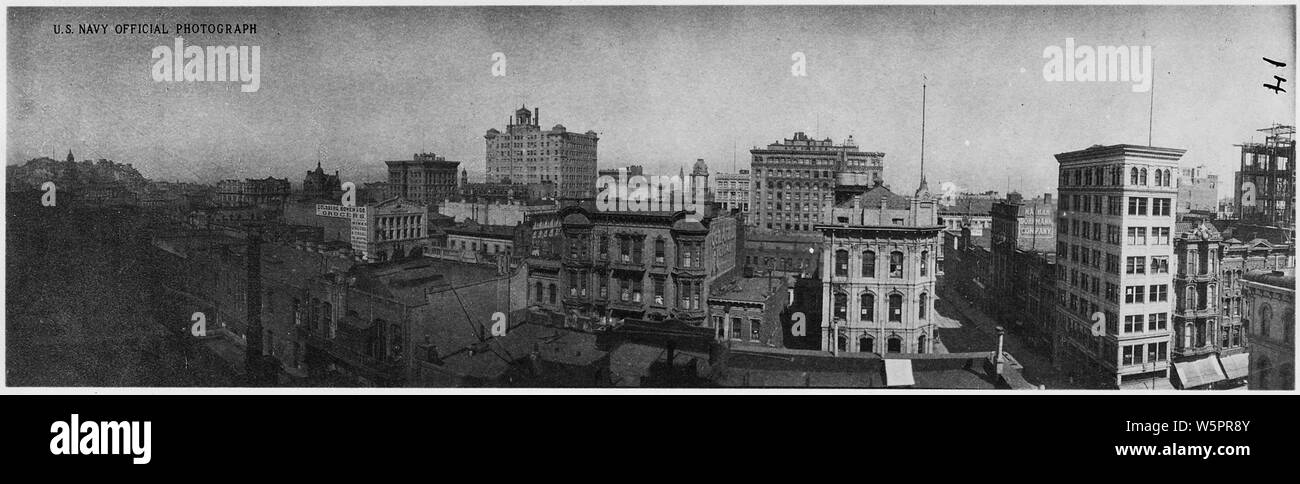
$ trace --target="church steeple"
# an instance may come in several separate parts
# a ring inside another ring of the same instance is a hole
[[[75,158],[71,150],[69,150],[66,160],[68,161],[66,162],[75,162]]]

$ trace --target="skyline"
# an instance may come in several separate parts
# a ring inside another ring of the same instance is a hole
[[[1295,80],[1294,7],[639,7],[190,9],[10,9],[8,165],[71,149],[80,158],[105,158],[132,163],[149,179],[212,182],[225,178],[298,177],[320,160],[327,171],[339,170],[345,179],[379,180],[385,162],[429,150],[482,173],[485,131],[504,128],[506,118],[522,104],[541,109],[541,125],[599,132],[598,164],[602,169],[643,164],[649,173],[673,173],[702,157],[716,173],[749,168],[749,151],[799,132],[840,142],[852,134],[863,151],[884,151],[884,179],[897,190],[912,190],[919,180],[922,76],[927,79],[926,175],[933,188],[952,180],[961,191],[1016,190],[1030,197],[1056,191],[1056,164],[1051,155],[1099,144],[1146,144],[1150,96],[1154,94],[1153,145],[1187,150],[1183,167],[1202,165],[1225,182],[1238,167],[1240,142],[1264,138],[1256,130],[1277,123],[1294,125],[1294,93],[1275,94],[1261,86],[1275,74]],[[55,36],[51,24],[166,22],[180,19],[259,24],[257,35],[186,35],[186,45],[261,45],[261,89],[244,94],[232,83],[157,83],[149,78],[151,47],[171,44],[175,35]],[[1134,93],[1129,82],[1048,82],[1043,79],[1044,48],[1065,45],[1069,37],[1078,45],[1150,45],[1158,74],[1152,92]],[[794,51],[807,56],[807,77],[790,76]],[[507,76],[491,77],[494,52],[507,55]],[[1288,63],[1282,70],[1264,62],[1263,56]]]

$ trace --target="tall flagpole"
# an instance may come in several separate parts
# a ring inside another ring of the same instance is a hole
[[[1152,146],[1153,117],[1154,95],[1154,81],[1156,76],[1155,61],[1154,56],[1152,56],[1152,61],[1151,82],[1152,82],[1150,95],[1149,114],[1148,145],[1148,146]]]

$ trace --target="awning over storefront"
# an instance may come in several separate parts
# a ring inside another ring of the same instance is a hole
[[[1249,375],[1249,353],[1239,353],[1220,358],[1220,360],[1227,379],[1232,379],[1243,378]]]
[[[1223,369],[1219,366],[1217,355],[1210,355],[1209,357],[1188,361],[1173,363],[1183,388],[1188,389],[1198,387],[1226,379]]]
[[[913,376],[911,360],[903,359],[885,359],[886,380],[886,386],[893,387],[914,385],[915,383]]]

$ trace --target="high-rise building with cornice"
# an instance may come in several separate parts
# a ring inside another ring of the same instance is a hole
[[[529,111],[526,106],[521,108],[508,120],[505,132],[490,128],[485,134],[487,182],[535,183],[550,182],[557,184],[560,198],[594,198],[596,194],[598,133],[591,131],[583,133],[570,132],[560,123],[547,130],[542,130],[540,126],[540,109]]]

